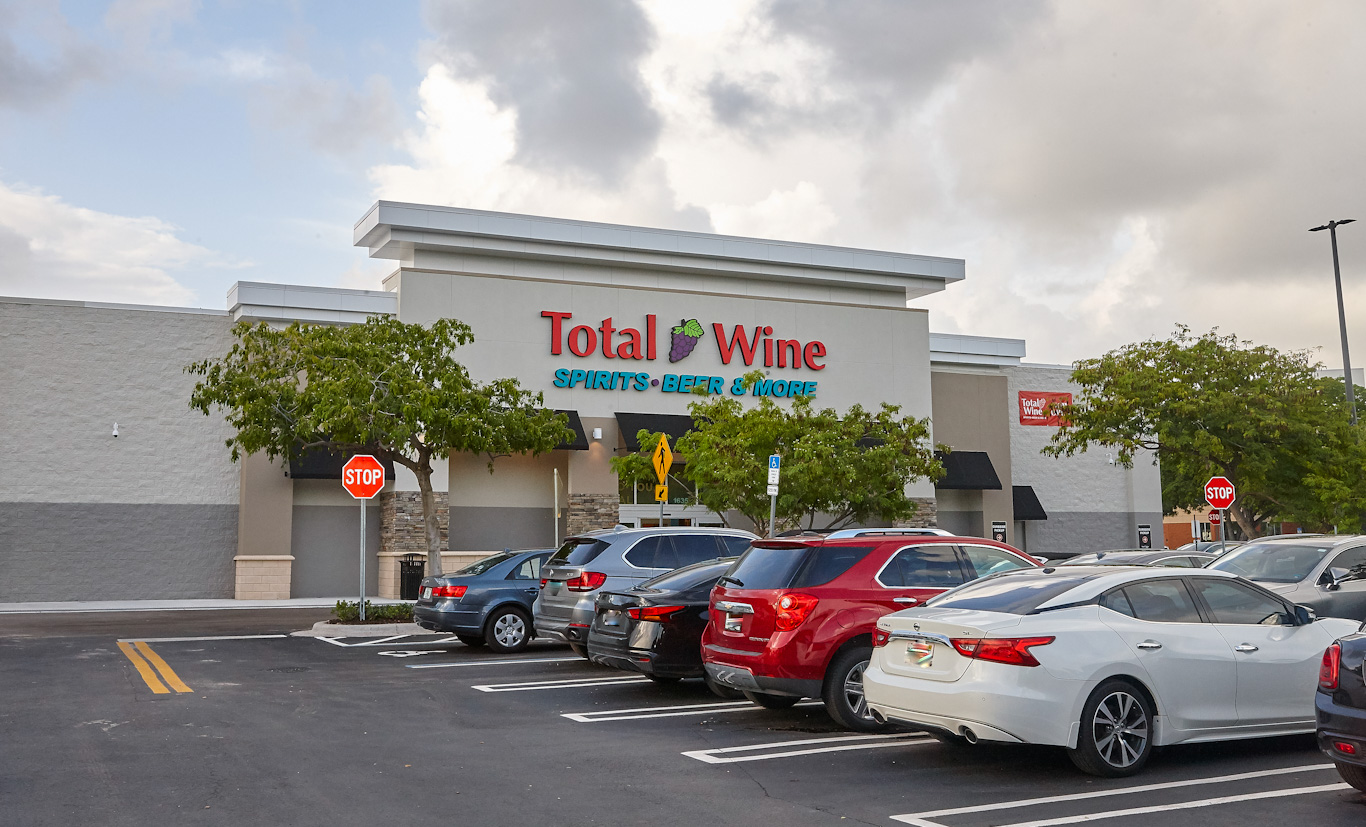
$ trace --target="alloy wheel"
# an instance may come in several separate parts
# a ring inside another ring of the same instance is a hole
[[[870,661],[863,661],[854,665],[846,675],[844,683],[844,695],[849,707],[858,718],[865,720],[873,720],[870,711],[867,706],[864,692],[863,677]]]
[[[1097,705],[1092,722],[1092,733],[1096,751],[1101,759],[1116,770],[1130,767],[1144,754],[1149,736],[1149,721],[1143,705],[1135,696],[1126,691],[1121,690],[1110,693]]]

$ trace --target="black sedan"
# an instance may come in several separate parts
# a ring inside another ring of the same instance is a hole
[[[1319,687],[1316,698],[1317,736],[1320,749],[1334,760],[1339,773],[1345,781],[1357,789],[1366,792],[1366,671],[1366,633],[1359,632],[1334,642],[1325,652],[1320,672]]]
[[[487,645],[493,651],[503,653],[522,651],[535,635],[532,622],[532,605],[539,591],[541,565],[555,552],[552,548],[520,551],[506,551],[480,560],[452,573],[423,579],[414,609],[414,621],[423,628],[435,631],[455,633],[459,640],[470,646]]]
[[[657,682],[671,682],[683,678],[706,677],[701,656],[701,635],[709,619],[709,599],[712,588],[736,558],[720,558],[699,563],[667,573],[625,591],[600,593],[596,598],[594,619],[587,639],[587,654],[593,662],[644,674]]]

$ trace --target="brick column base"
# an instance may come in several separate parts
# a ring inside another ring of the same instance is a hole
[[[566,531],[568,536],[578,535],[591,530],[611,528],[618,524],[620,517],[620,497],[616,494],[578,494],[570,493],[568,500],[566,515]]]
[[[415,553],[426,554],[428,550],[424,526],[421,492],[416,491],[398,491],[394,492],[383,492],[379,495],[381,515],[380,555]],[[449,521],[448,494],[444,492],[434,492],[440,535],[440,546],[443,550],[449,547]],[[393,576],[397,577],[396,562]],[[385,575],[381,573],[381,583]],[[397,579],[393,588],[397,589]]]
[[[917,512],[910,519],[894,521],[892,527],[901,528],[920,528],[937,526],[937,506],[935,498],[911,498],[917,504]]]
[[[291,598],[292,555],[239,555],[233,558],[236,566],[235,589],[235,599],[250,600],[270,600],[287,599]]]

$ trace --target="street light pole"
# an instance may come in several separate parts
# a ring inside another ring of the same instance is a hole
[[[1341,341],[1343,357],[1346,397],[1350,412],[1350,420],[1353,425],[1357,424],[1357,415],[1354,396],[1354,385],[1350,361],[1345,319],[1345,310],[1341,283],[1339,261],[1336,239],[1336,226],[1353,223],[1355,219],[1333,220],[1324,225],[1310,229],[1311,233],[1329,229],[1331,241]]]

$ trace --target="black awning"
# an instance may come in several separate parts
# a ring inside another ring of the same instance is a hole
[[[569,420],[568,426],[576,433],[573,440],[561,443],[557,448],[571,450],[588,450],[590,446],[587,434],[577,411],[571,410],[556,410],[555,413],[567,415]]]
[[[1023,485],[1012,485],[1014,519],[1018,521],[1047,520],[1048,517],[1035,492],[1031,486]]]
[[[1001,490],[1003,487],[986,452],[968,451],[954,451],[947,453],[936,452],[936,456],[942,463],[946,473],[935,485],[936,489],[970,490]]]
[[[640,447],[637,440],[637,433],[643,429],[653,432],[666,434],[672,442],[693,428],[693,418],[686,415],[653,414],[639,413],[619,413],[615,414],[626,446],[629,451],[637,451]]]
[[[368,453],[364,450],[332,452],[324,448],[314,448],[292,454],[289,461],[289,477],[296,479],[329,479],[340,480],[343,466],[352,456]],[[385,473],[385,482],[392,482],[395,478],[394,463],[390,460],[381,460]]]

